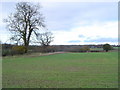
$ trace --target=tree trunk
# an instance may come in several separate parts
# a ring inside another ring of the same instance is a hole
[[[28,46],[24,46],[26,47],[25,52],[26,54],[28,51]]]
[[[25,53],[29,52],[28,51],[28,44],[26,44],[25,46],[26,50],[25,48]]]

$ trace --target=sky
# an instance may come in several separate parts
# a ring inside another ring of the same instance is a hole
[[[54,41],[50,44],[55,45],[74,45],[93,44],[103,44],[107,43],[114,44],[118,44],[118,2],[97,2],[93,1],[95,2],[79,2],[74,1],[70,2],[69,1],[65,2],[54,2],[56,1],[48,2],[40,2],[41,6],[42,6],[41,11],[43,14],[45,18],[45,23],[47,27],[48,30],[52,32],[54,36]],[[7,18],[9,14],[14,12],[15,10],[15,6],[17,2],[13,1],[9,2],[0,2],[0,6],[2,6],[0,9],[0,14],[2,18],[0,18],[0,40],[3,42],[8,42],[8,40],[10,36],[10,34],[6,28],[6,24],[4,22],[3,24],[3,19]],[[36,4],[34,1],[33,4]]]

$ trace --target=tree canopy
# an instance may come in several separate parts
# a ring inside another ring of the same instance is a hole
[[[112,46],[109,44],[104,44],[103,47],[103,49],[107,52],[112,49]]]
[[[6,24],[7,22],[7,26],[9,30],[12,34],[12,35],[11,39],[15,41],[17,41],[18,44],[21,40],[22,41],[24,46],[27,48],[29,45],[31,37],[30,39],[30,37],[34,34],[36,36],[41,27],[45,28],[44,19],[43,15],[40,11],[40,7],[41,8],[39,4],[37,5],[31,4],[33,3],[25,2],[19,2],[21,3],[17,3],[16,6],[15,10],[16,10],[15,12],[10,15],[9,16],[7,19],[5,19]],[[27,50],[26,51],[27,53]]]

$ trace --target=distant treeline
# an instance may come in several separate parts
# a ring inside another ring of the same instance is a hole
[[[89,52],[87,51],[92,52],[99,52],[104,51],[99,49],[100,48],[104,47],[103,46],[102,44],[100,45],[53,45],[45,47],[41,46],[31,45],[28,47],[28,53],[41,52],[41,53],[56,52]],[[2,44],[2,54],[3,56],[12,55],[16,54],[16,52],[13,52],[13,49],[12,51],[13,47],[17,46],[16,45],[6,44]],[[120,47],[119,45],[110,45],[113,47]],[[94,48],[99,48],[97,49],[99,50],[94,50]],[[92,47],[93,50],[91,50]],[[21,54],[23,54],[22,52]]]

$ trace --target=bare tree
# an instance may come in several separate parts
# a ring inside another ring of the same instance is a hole
[[[41,27],[45,28],[44,19],[43,15],[41,14],[39,10],[40,10],[40,5],[34,5],[28,2],[21,2],[16,4],[16,8],[14,9],[16,9],[15,13],[12,13],[5,21],[7,24],[7,26],[9,30],[12,34],[12,38],[10,38],[14,40],[18,42],[17,43],[22,40],[23,44],[26,48],[29,46],[30,40],[31,35],[37,35],[37,34],[40,29],[38,28],[43,28]],[[27,48],[26,51],[24,52],[27,52]]]
[[[41,33],[37,34],[37,40],[39,44],[40,42],[41,46],[45,46],[43,47],[47,46],[51,45],[50,44],[53,40],[53,34],[50,32],[44,32],[46,33]]]

